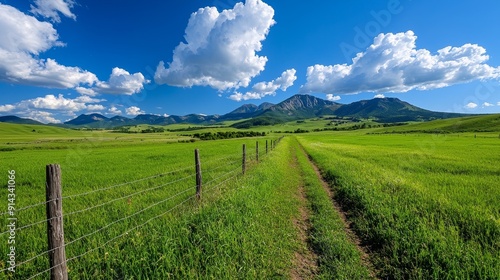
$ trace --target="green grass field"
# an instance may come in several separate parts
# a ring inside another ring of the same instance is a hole
[[[46,279],[48,267],[45,212],[45,164],[60,163],[63,172],[64,226],[70,279],[291,279],[297,264],[297,252],[310,251],[317,255],[317,269],[312,268],[308,277],[319,279],[369,279],[373,273],[385,279],[500,279],[500,237],[499,140],[495,128],[474,133],[472,120],[459,120],[468,126],[467,132],[442,134],[420,133],[425,130],[449,127],[452,121],[439,121],[395,127],[336,132],[330,131],[286,136],[272,153],[265,155],[265,140],[276,140],[279,134],[269,132],[302,129],[310,130],[326,127],[329,120],[315,119],[250,130],[270,133],[266,137],[177,143],[190,138],[175,132],[139,134],[115,133],[107,131],[79,131],[43,126],[0,124],[0,166],[7,178],[9,170],[16,170],[16,209],[34,206],[17,212],[16,255],[18,266],[15,274],[4,271],[0,272],[0,279]],[[316,162],[348,219],[352,229],[370,254],[369,260],[375,269],[368,268],[307,157]],[[203,201],[199,203],[195,201],[194,151],[200,149],[204,186]],[[5,191],[0,228],[0,249],[5,257],[8,251],[7,219],[7,188]],[[241,174],[241,144],[247,144],[249,168],[245,176]],[[301,219],[308,223],[307,240],[300,240],[301,231],[295,224]],[[204,128],[189,133],[231,131],[235,129]],[[495,117],[473,117],[482,124],[496,122]],[[260,164],[255,161],[255,141],[260,143]],[[7,269],[6,258],[0,258],[0,270]],[[301,188],[304,192],[305,202],[300,199]],[[393,130],[407,132],[384,134]],[[301,217],[306,209],[309,217]]]
[[[500,190],[498,186],[500,156],[499,151],[500,140],[496,138],[457,137],[453,135],[394,135],[312,134],[298,138],[307,151],[318,164],[331,183],[335,185],[337,199],[348,213],[355,230],[374,254],[374,262],[382,278],[406,279],[500,279]]]

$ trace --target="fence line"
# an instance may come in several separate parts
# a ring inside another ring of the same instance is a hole
[[[191,169],[193,167],[191,166],[187,167],[184,167],[176,170],[154,175],[147,177],[128,182],[126,182],[99,189],[94,190],[87,192],[79,194],[70,195],[61,197],[64,199],[69,199],[82,196],[101,191],[104,191],[118,187],[124,186],[152,179],[154,179],[168,175]],[[15,210],[17,213],[29,209],[49,203],[56,200],[48,200],[40,202],[20,208]],[[204,163],[207,165],[219,161],[223,161],[227,159],[235,157],[235,155],[230,156],[219,159],[217,159]],[[10,212],[2,212],[0,215],[1,216],[8,214]]]
[[[154,175],[147,177],[128,182],[126,182],[99,189],[93,190],[88,192],[77,194],[65,196],[62,197],[62,199],[69,199],[77,197],[83,196],[101,191],[103,191],[119,187],[128,185],[133,184],[144,181],[157,178],[176,173],[186,170],[190,169],[192,167],[186,167],[180,169],[165,173]],[[16,212],[18,212],[32,208],[37,206],[44,205],[51,202],[55,201],[54,199],[52,200],[48,200],[30,205],[17,209],[16,208]],[[9,213],[7,212],[2,212],[4,213],[0,213],[0,217],[1,216]]]
[[[90,233],[84,235],[69,242],[65,243],[64,247],[65,246],[68,246],[83,239],[93,235],[104,230],[105,229],[111,227],[111,226],[129,218],[133,217],[151,208],[160,204],[189,191],[194,189],[191,187],[180,192],[173,196],[169,197],[166,199],[151,205],[131,215],[121,218],[110,223]],[[48,253],[61,248],[64,246],[61,246],[48,250],[20,263],[15,266],[18,267],[35,259]],[[8,270],[6,269],[0,271],[1,272]]]
[[[150,219],[145,222],[130,229],[121,234],[110,239],[99,246],[89,250],[77,256],[70,258],[63,263],[66,263],[72,261],[90,253],[104,247],[115,240],[120,238],[135,230],[140,228],[154,220],[169,213],[170,212],[179,207],[188,201],[196,197],[196,194],[188,197],[188,198],[174,206],[170,209]],[[205,190],[204,192],[207,193],[230,180],[238,176],[238,173],[234,175]],[[27,280],[29,280],[48,272],[53,269],[64,264],[61,263],[32,276]],[[239,167],[232,171],[225,174],[225,175],[239,171]],[[208,184],[216,180],[213,180],[207,183]],[[222,176],[217,179],[224,177]]]
[[[59,246],[46,251],[17,264],[16,267],[26,264],[44,255],[65,247],[103,231],[123,221],[134,217],[161,204],[194,190],[196,189],[192,186],[175,194],[148,206],[130,215],[120,218],[105,225],[100,228]],[[62,265],[64,265],[68,262],[79,258],[89,253],[105,246],[111,242],[125,235],[134,230],[139,228],[179,207],[183,204],[195,197],[200,195],[196,193],[164,212],[149,219],[145,222],[132,228],[94,248],[74,257],[64,260],[48,269],[28,278],[32,279]],[[90,194],[108,190],[119,187],[157,178],[187,170],[193,168],[191,166],[168,172],[118,184],[111,186],[82,193],[45,201],[24,207],[17,210],[19,211],[28,209],[55,201],[68,199],[85,196]],[[58,217],[52,217],[45,220],[33,223],[16,229],[18,231],[55,219],[63,219],[68,216],[85,212],[117,201],[135,196],[145,192],[155,190],[185,180],[194,176],[195,174],[188,176],[160,185],[140,191],[80,210],[74,211]],[[236,168],[217,177],[205,183],[208,187],[204,192],[209,192],[213,190],[239,175],[238,170],[242,171],[239,164]],[[260,142],[256,141],[256,152],[254,156],[244,154],[242,164],[245,165],[245,158],[251,161],[254,157],[258,164],[261,153],[258,148]],[[234,164],[241,160],[235,160],[207,171],[209,173]],[[219,159],[213,160],[208,163],[204,163],[204,167],[210,163],[223,161],[236,157],[233,155]],[[272,151],[282,137],[277,140],[271,140],[271,149]],[[264,155],[268,155],[267,142],[266,140],[266,150]],[[8,268],[0,270],[0,272],[5,272]],[[10,231],[0,233],[0,235],[10,232]],[[210,186],[211,184],[217,182],[217,184]],[[224,179],[218,183],[219,179]],[[234,175],[226,177],[234,173]]]
[[[104,230],[122,221],[135,216],[160,204],[170,200],[183,194],[191,190],[194,190],[195,188],[191,186],[176,194],[156,203],[152,204],[147,207],[140,210],[128,216],[121,218],[110,223],[106,225],[101,228],[90,233],[84,235],[71,241],[66,243],[65,246],[68,246],[85,238],[95,234]],[[35,256],[16,265],[18,267],[23,264],[27,263],[37,258],[46,254],[62,247],[60,246],[46,251]],[[236,172],[239,168],[229,172],[228,172],[211,181],[207,182],[207,184],[211,183],[229,174]],[[3,269],[5,270],[0,270],[0,272],[6,271],[8,269]],[[64,218],[65,214],[63,217]]]
[[[39,273],[32,276],[32,277],[28,278],[28,280],[30,280],[38,276],[48,272],[57,267],[79,258],[103,247],[117,239],[118,239],[139,228],[144,226],[145,225],[158,218],[167,214],[175,209],[179,207],[188,201],[196,197],[196,195],[191,195],[186,199],[173,207],[170,209],[154,217],[149,219],[145,222],[132,228],[117,236],[113,238],[108,240],[97,247],[96,247],[85,252],[79,255],[66,260],[64,262],[49,268]]]
[[[79,213],[81,213],[103,206],[123,199],[132,197],[139,194],[149,191],[155,190],[175,183],[185,180],[194,176],[193,174],[188,176],[187,176],[180,179],[147,189],[146,189],[121,197],[93,206],[83,209],[75,211],[65,214],[62,216],[63,218],[69,216]],[[16,228],[16,231],[19,231],[23,229],[29,228],[36,225],[41,224],[54,219],[58,218],[59,217],[55,217],[51,218],[36,222],[20,227]],[[11,231],[0,232],[0,236],[4,234],[8,233]],[[56,200],[52,200],[50,201],[54,201]]]

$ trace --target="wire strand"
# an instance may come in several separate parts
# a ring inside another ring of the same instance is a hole
[[[195,176],[194,173],[193,175],[187,176],[177,180],[169,182],[165,184],[154,187],[136,192],[126,196],[121,197],[90,207],[65,214],[62,216],[54,217],[33,223],[31,224],[16,228],[16,231],[19,231],[37,225],[50,221],[54,219],[62,218],[70,216],[78,213],[82,213],[102,206],[121,200],[127,198],[132,197],[138,194],[154,190],[173,184],[187,179]],[[4,234],[11,232],[9,231],[5,231],[0,233],[0,236]]]
[[[185,193],[190,190],[194,190],[194,187],[190,187],[189,189],[186,189],[180,192],[175,195],[161,201],[153,204],[131,215],[121,218],[110,223],[99,229],[92,232],[88,234],[86,234],[61,246],[48,250],[20,263],[15,266],[18,267],[23,264],[27,263],[41,256],[58,249],[64,246],[68,246],[78,241],[95,234],[115,224],[126,219],[133,217],[151,208],[169,200],[182,194]],[[0,270],[0,272],[6,271],[8,269],[2,269],[4,270]]]
[[[193,167],[186,167],[184,168],[183,168],[172,171],[165,173],[155,175],[144,178],[138,179],[133,181],[127,182],[122,183],[99,189],[94,190],[84,193],[72,195],[70,195],[62,197],[64,199],[68,199],[87,195],[89,194],[107,190],[136,183],[148,180],[157,178],[176,173],[192,168]],[[17,212],[23,211],[28,209],[49,203],[56,200],[57,199],[52,199],[54,200],[45,201],[26,206],[15,210]],[[2,212],[4,213],[0,213],[0,216],[2,216],[9,213],[10,212]]]
[[[117,236],[105,242],[99,246],[89,250],[79,255],[66,260],[61,263],[54,266],[30,277],[30,278],[27,279],[30,280],[51,270],[63,264],[82,257],[105,246],[110,243],[117,239],[118,239],[139,228],[144,226],[145,225],[158,218],[167,214],[175,209],[179,207],[188,201],[197,196],[193,195],[188,197],[188,198],[176,205],[170,209],[152,218],[151,218],[145,222],[132,228]]]

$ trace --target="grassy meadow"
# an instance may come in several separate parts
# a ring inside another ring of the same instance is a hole
[[[482,137],[471,135],[438,135],[434,134],[376,135],[338,133],[333,135],[313,134],[299,137],[299,141],[321,169],[324,175],[335,188],[335,196],[348,214],[356,232],[373,253],[373,261],[382,278],[399,279],[500,279],[500,192],[498,181],[500,173],[499,138]]]
[[[189,142],[193,133],[238,131],[230,127],[206,127],[192,130],[189,125],[168,125],[162,133],[119,133],[102,130],[71,130],[48,126],[0,124],[0,166],[7,178],[9,170],[16,170],[16,210],[17,225],[16,242],[17,273],[6,272],[6,258],[0,258],[0,279],[47,279],[49,266],[47,254],[45,203],[45,164],[58,163],[62,168],[64,225],[69,274],[70,279],[286,279],[296,277],[322,279],[440,279],[500,279],[500,166],[498,115],[471,118],[346,131],[329,131],[295,134],[281,134],[277,132],[331,128],[331,119],[320,118],[249,129],[269,133],[264,137]],[[318,166],[337,202],[348,219],[347,223],[369,255],[367,260],[361,253],[310,161]],[[200,150],[204,189],[201,203],[195,200],[194,148]],[[0,250],[7,255],[7,195],[6,191],[0,222]],[[316,256],[308,273],[297,272],[297,255],[309,252]],[[248,170],[244,176],[241,171],[242,144],[247,146]],[[275,150],[265,153],[265,140],[275,140],[286,135]],[[260,146],[260,162],[256,163],[255,152],[256,140]],[[357,123],[341,123],[338,127],[349,127]],[[306,232],[296,225],[307,224]]]

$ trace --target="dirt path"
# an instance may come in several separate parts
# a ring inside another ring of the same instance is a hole
[[[291,273],[291,279],[297,280],[304,279],[313,279],[318,270],[318,256],[311,248],[308,238],[311,225],[309,220],[310,212],[307,206],[307,199],[305,193],[304,186],[301,182],[298,189],[297,196],[300,203],[299,208],[300,216],[292,222],[299,231],[299,240],[302,245],[299,251],[295,252],[295,256],[293,260],[293,267]],[[293,163],[291,163],[296,170],[299,171],[299,167],[296,158],[295,158]]]
[[[301,151],[306,155],[308,159],[323,187],[332,202],[334,207],[336,211],[339,215],[343,223],[345,232],[347,233],[348,237],[352,243],[356,245],[357,250],[360,252],[362,261],[364,265],[369,269],[370,275],[373,279],[377,279],[374,267],[370,260],[368,252],[368,248],[361,245],[361,241],[357,235],[353,232],[351,228],[351,224],[348,220],[345,213],[335,199],[334,194],[328,183],[326,182],[317,166],[311,159],[305,151],[301,145],[300,147]]]

